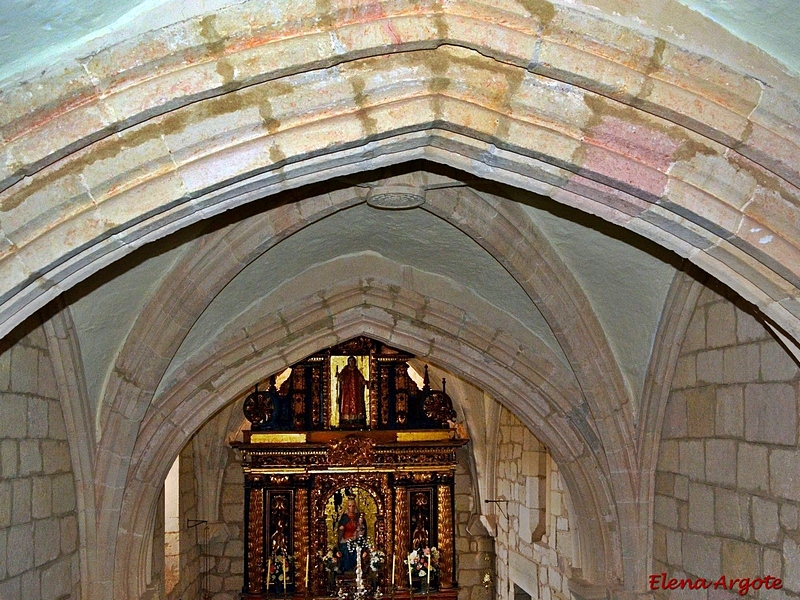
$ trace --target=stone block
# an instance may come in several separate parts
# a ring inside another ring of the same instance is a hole
[[[229,522],[234,522],[242,520],[242,511],[243,509],[241,504],[225,504],[222,508],[222,516],[224,521]]]
[[[696,355],[696,375],[698,384],[707,383],[715,384],[720,384],[724,382],[723,367],[723,358],[724,354],[722,350],[718,349],[701,352]]]
[[[10,347],[4,351],[0,351],[0,392],[10,392],[11,357]]]
[[[4,581],[7,575],[6,563],[7,557],[7,553],[5,549],[7,548],[7,540],[8,530],[0,526],[0,550],[0,573],[0,581]]]
[[[745,493],[743,494],[739,493],[739,513],[741,517],[742,538],[748,539],[752,536],[751,523],[750,495]]]
[[[715,432],[717,436],[732,437],[741,437],[744,433],[744,390],[742,386],[734,385],[716,388],[715,417]]]
[[[38,567],[57,558],[59,555],[61,547],[60,525],[58,519],[43,519],[34,522],[34,542],[35,566]]]
[[[21,591],[21,577],[14,577],[0,582],[0,598],[6,598],[13,599],[22,598]]]
[[[234,540],[228,543],[227,543],[225,547],[224,556],[231,557],[240,558],[244,556],[244,543],[240,540]]]
[[[21,344],[17,344],[11,349],[12,355],[11,389],[17,393],[34,395],[38,392],[37,385],[38,367],[39,353],[38,349]]]
[[[49,477],[37,477],[33,479],[32,488],[32,515],[34,519],[41,519],[50,517],[52,514],[52,485]]]
[[[705,467],[706,477],[706,481],[724,485],[735,486],[737,473],[736,464],[736,442],[733,440],[726,440],[712,439],[705,442],[705,457],[706,463]]]
[[[27,434],[27,401],[25,398],[16,396],[12,394],[4,394],[0,399],[0,438],[24,438]]]
[[[673,391],[666,406],[662,430],[662,438],[666,439],[686,437],[688,429],[687,424],[687,403],[686,396],[690,391]]]
[[[680,442],[676,440],[663,440],[661,443],[658,459],[658,469],[661,470],[676,473],[680,471],[680,453],[679,455]]]
[[[12,521],[12,499],[13,495],[12,490],[12,485],[10,481],[4,481],[0,478],[0,529],[8,527]]]
[[[28,398],[28,413],[27,417],[28,423],[28,436],[32,438],[41,438],[47,436],[49,424],[48,413],[49,402],[38,398]]]
[[[679,441],[680,467],[680,473],[696,481],[701,481],[705,480],[705,470],[704,443],[699,440],[697,441]]]
[[[3,549],[6,553],[6,566],[9,577],[13,577],[18,575],[33,568],[34,564],[33,527],[33,523],[25,523],[25,524],[13,526],[8,530],[8,537],[7,546]]]
[[[721,547],[722,541],[717,538],[694,534],[683,534],[683,545],[682,552],[685,565],[691,565],[692,574],[693,573],[700,577],[704,577],[708,579],[718,579],[721,574]]]
[[[655,492],[657,495],[670,496],[674,496],[674,486],[675,474],[658,471],[655,476]]]
[[[19,441],[19,452],[20,458],[19,465],[20,475],[27,476],[34,473],[38,473],[42,471],[42,459],[39,440],[33,439],[28,439]]]
[[[46,358],[41,361],[39,366],[38,389],[37,393],[40,398],[45,398],[49,399],[48,404],[54,403],[58,404],[59,394],[56,380],[51,361]],[[45,350],[46,353],[46,345]]]
[[[66,441],[62,441],[47,439],[41,442],[41,452],[43,461],[43,465],[42,469],[45,474],[50,474],[63,473],[71,471],[71,467],[69,446]]]
[[[724,573],[732,573],[741,574],[745,577],[754,577],[761,573],[760,554],[760,549],[758,545],[727,539],[722,540],[722,568]]]
[[[689,482],[688,477],[680,475],[675,476],[674,490],[674,494],[677,499],[687,501],[688,499]]]
[[[752,512],[753,534],[755,540],[764,545],[773,544],[777,542],[780,528],[778,509],[778,504],[769,500],[754,496],[751,501]]]
[[[54,476],[52,482],[52,503],[54,515],[62,515],[75,510],[76,506],[75,490],[71,472]]]
[[[780,577],[782,566],[782,558],[781,549],[776,549],[766,548],[763,550],[762,567],[762,571],[765,576],[770,575],[774,577]]]
[[[707,310],[707,331],[706,340],[709,348],[716,348],[735,345],[737,342],[737,326],[735,309],[734,305],[728,302],[719,302],[709,306]]]
[[[765,492],[769,490],[769,475],[768,452],[767,447],[760,445],[743,443],[739,443],[737,453],[737,485],[741,489]]]
[[[18,476],[18,441],[10,439],[5,439],[0,442],[0,478],[9,479]]]
[[[212,593],[219,592],[223,590],[223,576],[213,575],[213,574],[208,577],[208,591]]]
[[[760,348],[761,356],[761,380],[767,382],[789,381],[796,378],[798,374],[798,367],[792,356],[775,340],[771,339],[762,343]]]
[[[58,402],[49,402],[49,438],[55,440],[67,440],[66,427],[61,407]]]
[[[680,356],[676,366],[676,370],[672,383],[673,389],[681,389],[691,387],[697,384],[696,355],[694,354]]]
[[[682,555],[682,533],[668,530],[666,533],[666,553],[667,563],[674,565],[679,565],[683,564]]]
[[[743,514],[738,494],[732,490],[722,489],[715,489],[714,515],[716,532],[720,535],[725,536],[741,538],[745,537],[745,532],[742,526],[743,521],[749,519],[749,512],[745,510]]]
[[[783,528],[789,530],[796,530],[798,527],[798,508],[794,505],[787,503],[783,503],[780,508],[780,523]]]
[[[740,345],[724,349],[723,354],[723,379],[726,384],[751,382],[759,380],[760,372],[760,346],[757,344],[749,344],[747,345]]]
[[[764,325],[748,312],[737,309],[736,313],[737,321],[737,338],[740,343],[745,343],[762,340],[769,338],[769,334]]]
[[[26,523],[31,520],[31,497],[32,485],[30,479],[17,479],[12,482],[12,523],[17,524]]]
[[[78,529],[77,518],[74,516],[69,516],[60,520],[60,534],[61,552],[64,554],[69,554],[77,550],[78,546]]]
[[[689,483],[688,522],[689,528],[691,532],[709,533],[714,533],[714,492],[712,487],[697,483]]]
[[[713,437],[714,433],[715,395],[715,390],[711,385],[685,391],[686,402],[687,406],[687,428],[689,437]]]
[[[748,441],[788,445],[795,445],[797,438],[797,404],[793,386],[786,384],[750,384],[745,387],[745,434]]]
[[[244,574],[244,563],[242,559],[233,558],[231,561],[230,570],[230,574],[234,576],[238,576]],[[235,579],[242,580],[238,577],[235,577]]]
[[[68,596],[73,589],[71,571],[71,562],[68,557],[64,557],[48,566],[42,570],[41,579],[41,588],[43,597],[48,598],[60,598],[63,596]]]
[[[697,310],[693,315],[685,335],[681,349],[682,352],[691,352],[706,349],[706,327],[704,310]]]
[[[230,570],[231,562],[231,558],[221,557],[216,557],[216,572],[223,574],[227,574]]]

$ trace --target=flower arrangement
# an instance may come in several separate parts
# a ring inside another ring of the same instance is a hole
[[[407,560],[412,576],[428,579],[437,573],[439,568],[439,552],[436,547],[425,547],[414,550],[410,553]]]
[[[371,571],[376,573],[382,569],[385,563],[386,559],[385,552],[381,550],[374,546],[374,544],[370,543],[369,548],[369,567]]]
[[[279,549],[269,557],[268,564],[268,574],[270,587],[277,589],[284,588],[290,583],[293,563],[296,558],[292,555],[288,555]]]
[[[331,548],[323,556],[320,552],[322,564],[324,568],[329,574],[338,573],[339,571],[339,559],[338,550]]]

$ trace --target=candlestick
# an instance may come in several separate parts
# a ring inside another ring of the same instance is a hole
[[[287,577],[286,560],[285,555],[282,559],[283,573],[284,594],[286,594],[287,588]]]
[[[311,553],[307,554],[306,568],[305,581],[305,585],[306,589],[308,589],[309,583],[309,576],[310,558],[310,554]]]
[[[428,559],[427,577],[428,591],[430,588],[430,582],[431,564],[431,560],[430,555]]]
[[[391,583],[394,588],[395,585],[395,573],[396,555],[393,554],[393,558],[392,573]]]
[[[267,593],[269,592],[269,588],[271,576],[271,556],[268,560],[267,571],[267,576],[266,589]]]
[[[356,549],[357,560],[356,571],[356,587],[358,591],[362,591],[362,577],[361,554],[361,548],[357,544]]]
[[[410,553],[407,560],[408,564],[409,588],[411,589],[413,585],[412,578],[412,554]]]

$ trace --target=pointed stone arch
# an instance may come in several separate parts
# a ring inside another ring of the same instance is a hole
[[[475,174],[534,189],[547,189],[552,197],[616,221],[685,256],[756,304],[792,337],[800,336],[796,290],[800,281],[795,215],[800,177],[796,163],[798,136],[773,106],[792,106],[784,94],[795,82],[777,74],[766,86],[747,73],[640,30],[563,4],[428,4],[410,2],[334,6],[321,21],[315,3],[305,2],[263,17],[253,1],[105,49],[53,77],[28,81],[9,91],[0,202],[4,208],[5,253],[0,257],[0,321],[4,332],[65,289],[138,246],[203,217],[307,181],[424,155],[463,166]]]
[[[557,398],[566,395],[581,396],[568,373],[539,352],[518,352],[527,345],[510,334],[488,349],[476,344],[487,329],[472,320],[461,321],[460,327],[443,327],[456,311],[444,304],[421,317],[416,309],[421,298],[413,292],[393,291],[389,286],[374,281],[356,286],[349,282],[331,293],[337,300],[337,310],[333,315],[317,295],[300,302],[290,312],[304,317],[296,330],[286,331],[283,319],[262,319],[262,328],[244,339],[232,335],[230,343],[220,344],[213,357],[202,360],[166,394],[157,409],[149,411],[142,424],[124,493],[115,560],[115,589],[134,597],[144,591],[130,566],[140,553],[158,491],[154,482],[163,480],[169,461],[211,414],[249,387],[252,381],[270,372],[276,372],[315,350],[362,333],[412,352],[454,372],[499,398],[551,448],[564,469],[565,477],[575,495],[584,548],[592,550],[582,560],[586,576],[594,582],[614,586],[622,579],[622,558],[617,521],[607,467],[597,463],[582,433],[559,407],[570,401]],[[518,356],[514,364],[506,365],[511,349]],[[264,349],[253,354],[252,346]],[[241,359],[246,348],[247,358]]]

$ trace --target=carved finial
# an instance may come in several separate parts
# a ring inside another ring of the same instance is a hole
[[[270,382],[269,391],[271,392],[275,392],[277,391],[276,384],[276,378],[274,374],[270,377]]]
[[[443,376],[442,381],[442,392],[445,393],[446,393],[446,380]]]
[[[429,366],[425,365],[424,369],[424,373],[423,382],[424,384],[423,389],[427,391],[430,387],[429,383],[430,383],[428,371],[428,367]]]

